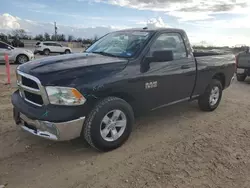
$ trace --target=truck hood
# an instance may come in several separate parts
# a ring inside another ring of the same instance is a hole
[[[107,71],[109,72],[116,70],[116,71],[121,70],[127,65],[128,61],[127,59],[114,57],[105,56],[97,54],[87,53],[76,53],[74,54],[61,55],[43,58],[31,61],[21,65],[17,69],[20,71],[32,75],[36,77],[44,84],[56,84],[56,81],[60,80],[61,82],[63,79],[68,81],[69,83],[72,78],[77,78],[88,75],[90,72],[96,75],[101,72],[102,74]]]

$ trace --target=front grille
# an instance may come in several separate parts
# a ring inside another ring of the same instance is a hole
[[[25,86],[36,89],[40,89],[39,88],[36,82],[35,81],[28,78],[22,76],[22,84]]]
[[[43,105],[43,100],[41,96],[41,95],[34,94],[26,91],[24,91],[24,95],[27,100],[40,105]]]
[[[39,106],[45,105],[49,103],[45,89],[41,84],[39,80],[35,77],[19,71],[18,69],[17,71],[17,84],[19,88],[19,92],[21,97],[28,102],[34,105]]]

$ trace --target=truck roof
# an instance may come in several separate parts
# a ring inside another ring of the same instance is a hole
[[[185,33],[185,31],[181,29],[173,28],[155,28],[153,29],[145,27],[146,28],[138,28],[124,29],[119,31],[149,31],[153,32],[162,31],[174,32],[178,32]]]

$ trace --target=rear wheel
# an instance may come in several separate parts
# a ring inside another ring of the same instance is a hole
[[[237,74],[236,76],[238,81],[241,82],[245,81],[245,80],[247,76],[248,75],[242,74]]]
[[[216,79],[213,79],[211,83],[209,84],[204,93],[199,99],[198,102],[200,109],[204,111],[211,111],[215,110],[218,106],[221,100],[222,94],[222,85],[220,81]]]
[[[128,138],[132,130],[134,120],[134,116],[133,111],[130,105],[125,101],[119,98],[113,97],[109,97],[100,101],[94,108],[90,113],[85,122],[82,134],[87,142],[94,148],[101,151],[109,151],[117,148],[123,144]]]
[[[18,55],[16,59],[16,63],[21,64],[28,62],[29,60],[28,56],[27,56],[23,54],[19,55]]]
[[[43,54],[48,56],[50,54],[50,50],[49,49],[45,49],[43,52]]]

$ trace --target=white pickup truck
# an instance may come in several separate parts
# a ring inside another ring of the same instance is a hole
[[[250,76],[250,52],[248,47],[244,52],[239,53],[236,57],[237,75],[236,73],[237,77],[237,80],[241,82],[245,81],[246,77],[249,76]]]

